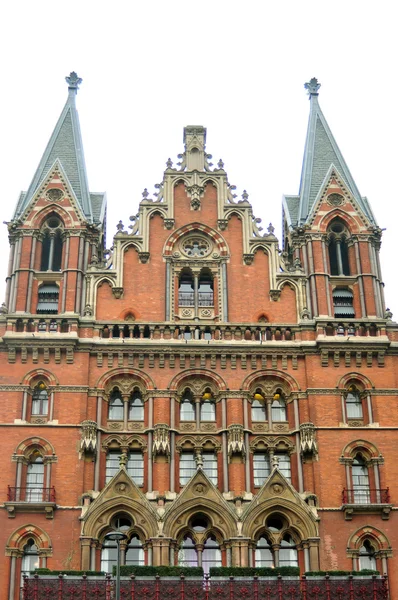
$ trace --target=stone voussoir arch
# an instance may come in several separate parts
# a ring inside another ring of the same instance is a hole
[[[14,551],[19,551],[22,555],[24,547],[27,543],[29,539],[33,539],[39,551],[42,556],[52,556],[52,545],[50,536],[42,529],[38,526],[33,524],[27,524],[19,527],[12,532],[7,541],[6,548],[6,555],[10,555]]]
[[[188,388],[190,380],[194,379],[205,378],[211,383],[216,386],[219,392],[226,391],[227,387],[226,383],[222,377],[216,373],[210,370],[204,369],[189,369],[180,373],[173,377],[168,386],[168,389],[173,392],[176,392],[182,388],[186,384]]]
[[[95,387],[99,390],[104,391],[107,386],[114,380],[124,378],[128,378],[135,379],[140,382],[144,386],[147,391],[156,389],[155,383],[151,377],[145,372],[137,369],[131,368],[117,368],[106,372],[97,380]]]
[[[225,540],[237,536],[237,521],[225,506],[211,499],[195,497],[187,500],[177,506],[170,508],[165,515],[164,522],[164,536],[176,539],[180,537],[183,531],[187,529],[190,519],[197,514],[206,516],[214,529],[220,531]]]
[[[375,527],[370,525],[364,525],[359,528],[353,533],[351,535],[348,541],[347,548],[349,550],[359,550],[360,547],[365,539],[370,539],[374,542],[377,547],[377,550],[391,550],[391,545],[389,540],[385,534],[382,531]]]
[[[157,536],[158,527],[155,513],[149,509],[146,503],[134,498],[124,497],[121,502],[120,494],[107,500],[95,507],[93,511],[89,511],[83,519],[81,536],[95,539],[99,539],[105,529],[109,529],[111,521],[117,514],[122,513],[131,517],[133,522],[133,527],[139,529],[145,539],[149,539]]]
[[[285,518],[292,530],[297,532],[301,540],[305,540],[311,538],[315,538],[319,536],[318,528],[315,516],[308,512],[301,506],[287,499],[278,497],[277,500],[274,498],[265,499],[259,504],[248,508],[242,519],[242,535],[256,540],[264,528],[267,518],[272,515],[277,514]]]
[[[45,380],[49,386],[59,386],[59,381],[53,373],[46,369],[40,368],[32,369],[32,370],[25,374],[20,384],[26,386],[31,386],[32,382],[36,382],[41,379]]]
[[[369,378],[362,374],[357,372],[351,372],[343,375],[339,380],[336,387],[341,390],[345,390],[348,385],[352,383],[357,382],[362,385],[364,390],[371,390],[375,387]]]
[[[291,393],[300,391],[300,388],[296,380],[290,375],[284,372],[277,370],[271,370],[267,369],[269,370],[256,371],[252,373],[245,378],[242,383],[242,391],[249,392],[258,382],[259,386],[264,379],[280,380],[282,387],[288,387]]]
[[[218,231],[208,226],[198,222],[193,222],[181,227],[172,233],[166,241],[164,245],[163,252],[164,256],[171,256],[175,245],[179,239],[186,235],[197,232],[205,234],[211,238],[217,246],[221,256],[224,257],[229,255],[228,247],[225,239]]]

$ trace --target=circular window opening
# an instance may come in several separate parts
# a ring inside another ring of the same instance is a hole
[[[204,516],[200,515],[202,516],[198,516],[193,519],[191,525],[192,529],[196,532],[201,532],[205,531],[208,527],[208,522],[207,520]]]
[[[331,230],[336,233],[342,233],[344,229],[344,227],[342,223],[336,222],[331,225]]]
[[[282,530],[283,528],[283,521],[279,518],[271,517],[273,518],[268,519],[267,522],[267,526],[270,531],[277,532]]]
[[[60,224],[59,220],[55,218],[50,218],[47,223],[49,228],[57,228]]]
[[[122,531],[126,531],[130,529],[132,525],[132,522],[128,517],[124,516],[118,516],[112,521],[112,525],[115,530]]]

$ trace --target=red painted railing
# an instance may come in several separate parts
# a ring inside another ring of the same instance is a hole
[[[389,600],[387,576],[363,578],[350,576],[345,578],[329,577],[316,578],[285,579],[280,576],[273,578],[234,579],[234,577],[217,580],[193,578],[185,578],[182,574],[181,578],[162,579],[158,576],[149,580],[139,579],[132,576],[121,581],[120,596],[121,600],[352,600],[356,599],[377,600]],[[85,576],[79,578],[65,577],[61,575],[57,578],[49,578],[36,576],[31,578],[25,577],[23,589],[23,600],[113,600],[115,596],[115,582],[109,575],[104,578],[89,578]]]
[[[31,503],[40,502],[56,502],[55,489],[54,487],[49,488],[37,487],[12,487],[8,486],[7,501],[12,502],[27,502]]]
[[[381,489],[370,489],[364,486],[351,489],[344,488],[342,492],[342,504],[389,504],[391,500],[390,497],[389,488]]]

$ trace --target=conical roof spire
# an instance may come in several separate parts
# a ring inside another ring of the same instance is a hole
[[[66,103],[48,143],[32,181],[26,194],[22,194],[13,218],[19,218],[56,162],[60,164],[67,178],[79,204],[87,220],[91,222],[93,218],[81,134],[78,114],[76,109],[75,100],[78,88],[82,80],[75,72],[71,72],[65,79],[68,84],[68,97]]]
[[[331,167],[335,168],[343,179],[348,189],[361,209],[371,222],[376,223],[367,200],[361,196],[352,176],[322,112],[318,100],[318,93],[321,85],[315,77],[304,85],[310,99],[310,113],[301,177],[299,196],[299,204],[296,224],[304,224],[310,214],[323,183]]]

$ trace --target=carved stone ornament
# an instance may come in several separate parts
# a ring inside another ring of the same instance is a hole
[[[170,429],[169,425],[165,424],[156,424],[154,428],[153,437],[153,454],[154,456],[162,454],[166,456],[170,456],[170,435],[169,431]]]
[[[205,483],[199,482],[195,485],[194,490],[194,492],[199,495],[203,495],[206,494],[207,490],[207,485],[206,487]]]
[[[340,194],[336,193],[332,193],[327,196],[327,203],[332,206],[339,206],[344,205],[345,201],[344,197]]]
[[[221,231],[227,230],[226,229],[228,224],[228,220],[226,219],[218,219],[218,226]]]
[[[112,290],[112,292],[115,298],[118,299],[122,298],[123,294],[123,287],[113,287]]]
[[[95,452],[96,448],[97,440],[97,424],[95,421],[88,420],[81,422],[81,434],[80,449],[81,453],[91,453]]]
[[[46,191],[46,198],[50,201],[54,202],[58,202],[62,199],[64,195],[62,190],[58,188],[52,188]]]
[[[167,230],[171,230],[173,228],[175,221],[174,219],[170,218],[165,218],[164,221],[164,225]]]
[[[271,300],[275,302],[279,300],[281,295],[281,290],[270,290],[270,294]]]
[[[242,425],[238,424],[233,424],[228,427],[228,457],[230,457],[234,454],[239,454],[245,456],[246,453],[244,441],[244,430]]]
[[[5,302],[3,302],[0,307],[0,314],[7,314],[8,312],[7,306],[6,306]]]
[[[138,253],[140,261],[142,264],[146,264],[148,262],[150,255],[150,253],[148,252],[140,252]]]
[[[84,309],[84,316],[89,317],[89,316],[93,316],[93,312],[92,308],[90,304],[86,304],[85,308]]]
[[[254,259],[254,255],[252,254],[244,254],[243,257],[244,262],[246,265],[250,265],[252,264]]]
[[[191,199],[191,206],[194,211],[199,210],[201,206],[201,201],[200,199],[204,192],[204,187],[197,184],[194,184],[190,186],[187,186],[187,191],[188,195]]]
[[[318,454],[318,449],[317,445],[315,427],[313,423],[309,422],[300,424],[300,446],[302,454],[311,454],[314,456]]]

